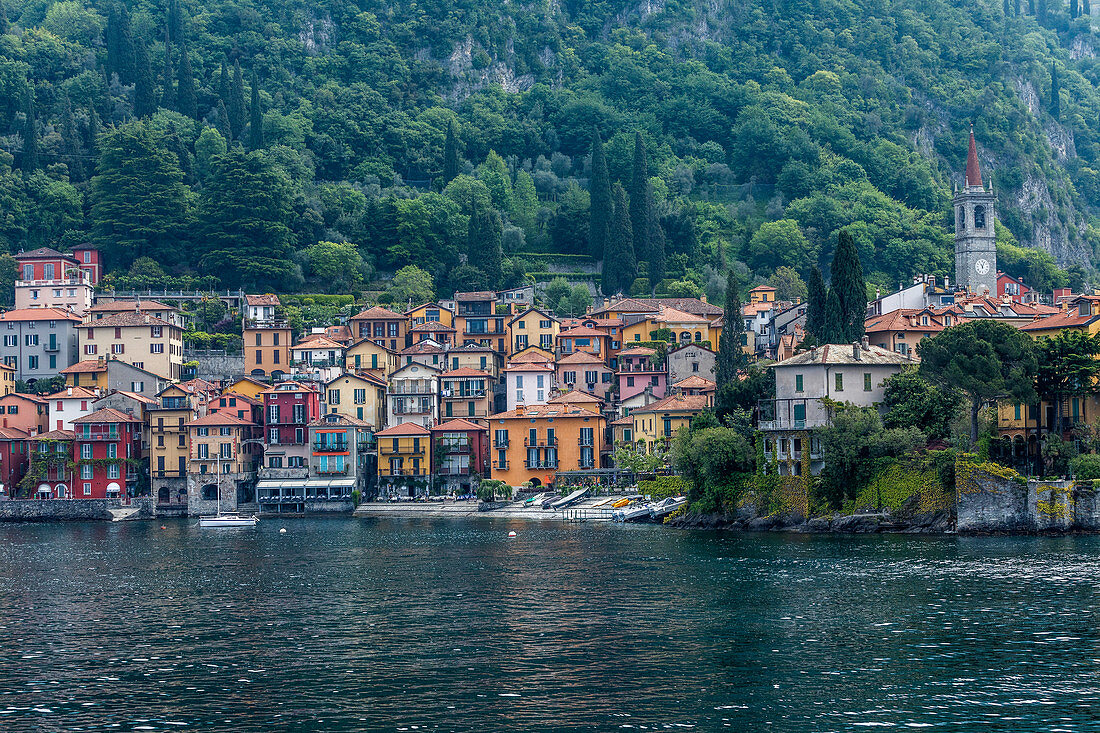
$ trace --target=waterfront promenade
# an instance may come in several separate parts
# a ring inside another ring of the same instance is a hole
[[[608,497],[600,497],[592,499],[587,499],[562,511],[543,509],[537,506],[525,507],[521,501],[504,503],[504,506],[482,511],[477,501],[386,502],[367,502],[359,505],[354,512],[355,516],[397,517],[412,518],[442,518],[463,519],[475,517],[517,519],[539,521],[562,521],[568,518],[582,518],[592,521],[611,521],[610,503],[597,508],[595,504],[604,504]]]

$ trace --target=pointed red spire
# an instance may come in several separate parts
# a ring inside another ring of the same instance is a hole
[[[982,179],[976,149],[976,144],[972,124],[969,139],[969,147],[965,177],[965,186],[983,186]]]

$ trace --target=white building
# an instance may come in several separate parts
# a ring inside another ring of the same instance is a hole
[[[428,429],[437,423],[439,416],[439,377],[441,369],[414,362],[404,365],[391,373],[388,384],[386,405],[387,425],[391,427],[405,423],[416,423]]]
[[[823,466],[812,430],[831,424],[832,413],[825,400],[866,407],[880,404],[884,398],[884,382],[888,377],[917,362],[901,354],[876,346],[871,346],[865,336],[860,344],[829,344],[817,347],[772,365],[776,375],[776,398],[761,403],[760,430],[764,433],[766,457],[777,462],[780,475],[802,475],[803,450],[810,450],[810,471],[817,475]]]
[[[70,387],[50,395],[46,398],[49,402],[49,430],[74,431],[72,420],[90,414],[99,408],[93,406],[94,402],[100,398],[99,390],[82,387]]]
[[[556,392],[557,387],[553,362],[533,360],[521,362],[512,362],[502,370],[505,376],[506,400],[506,409],[510,411],[521,405],[527,406],[545,404]]]

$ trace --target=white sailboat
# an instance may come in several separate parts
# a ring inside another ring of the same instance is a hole
[[[228,513],[223,513],[221,509],[221,497],[220,493],[221,485],[221,474],[218,474],[217,491],[217,497],[218,511],[215,516],[208,516],[200,517],[199,524],[201,528],[234,527],[247,527],[254,526],[259,522],[259,517],[254,515],[250,516],[243,516],[236,512]]]

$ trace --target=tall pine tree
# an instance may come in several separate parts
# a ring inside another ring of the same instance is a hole
[[[244,96],[243,76],[239,61],[234,62],[233,78],[228,108],[231,132],[234,140],[238,140],[243,133],[245,125],[246,115]]]
[[[591,151],[590,200],[589,255],[597,259],[603,259],[605,271],[608,265],[607,259],[611,230],[611,222],[613,211],[611,185],[603,143],[597,130],[593,130]],[[604,278],[605,284],[607,280],[606,274]],[[606,296],[612,294],[605,291]]]
[[[172,59],[171,42],[166,34],[165,41],[165,53],[161,101],[161,107],[171,110],[176,110],[175,87],[175,74],[172,63]]]
[[[135,43],[135,66],[136,72],[134,114],[141,119],[150,116],[156,111],[156,94],[153,74],[147,48],[143,39],[139,38]]]
[[[621,292],[628,295],[636,274],[636,261],[633,249],[633,236],[626,193],[622,186],[616,182],[612,191],[613,204],[612,221],[608,249],[603,262],[603,287],[605,295]]]
[[[727,273],[727,279],[722,331],[716,362],[715,375],[717,387],[720,390],[738,381],[738,372],[748,363],[742,349],[741,338],[744,330],[740,292],[740,285],[735,270],[731,267]]]
[[[23,139],[23,151],[21,161],[21,169],[27,173],[37,170],[40,166],[38,150],[38,137],[36,123],[36,114],[34,94],[33,88],[28,87],[25,93],[24,104],[25,120],[22,133]]]
[[[835,288],[830,288],[827,296],[822,339],[822,343],[841,344],[849,341],[844,330],[844,319],[843,310],[839,296]]]
[[[229,93],[230,83],[226,60],[224,56],[221,62],[218,86],[218,98],[228,109],[229,103]]]
[[[254,69],[251,76],[251,93],[249,139],[249,149],[253,151],[264,148],[263,137],[263,120],[260,97],[260,91],[258,77]]]
[[[648,168],[645,144],[640,131],[636,131],[631,184],[629,192],[630,216],[634,240],[634,250],[638,259],[648,261],[650,257],[648,238],[650,231],[648,209],[650,198],[646,195],[648,183]]]
[[[198,111],[193,74],[186,45],[182,45],[181,48],[178,69],[177,108],[180,113],[192,119],[197,119]]]
[[[456,177],[459,175],[460,168],[460,164],[454,120],[453,119],[448,122],[444,148],[443,173],[443,185],[445,186]]]
[[[647,181],[645,195],[647,199],[647,220],[646,225],[648,230],[647,241],[649,250],[648,255],[648,270],[647,274],[650,281],[651,294],[655,294],[656,290],[666,274],[666,239],[657,209],[652,181]]]
[[[178,0],[169,0],[168,13],[167,33],[170,41],[179,44],[184,44],[185,26],[183,14],[179,4]]]
[[[219,99],[217,107],[217,112],[216,129],[228,143],[232,140],[229,118],[229,114],[226,108],[225,102]]]
[[[838,326],[838,332],[845,342],[857,341],[863,336],[865,329],[866,307],[866,286],[863,275],[862,267],[853,238],[847,230],[841,230],[831,269],[831,290],[836,293],[840,307],[841,322]]]
[[[825,343],[825,324],[827,301],[827,294],[822,273],[816,265],[812,268],[809,279],[808,290],[807,316],[805,328],[806,336],[812,338],[818,343]]]

